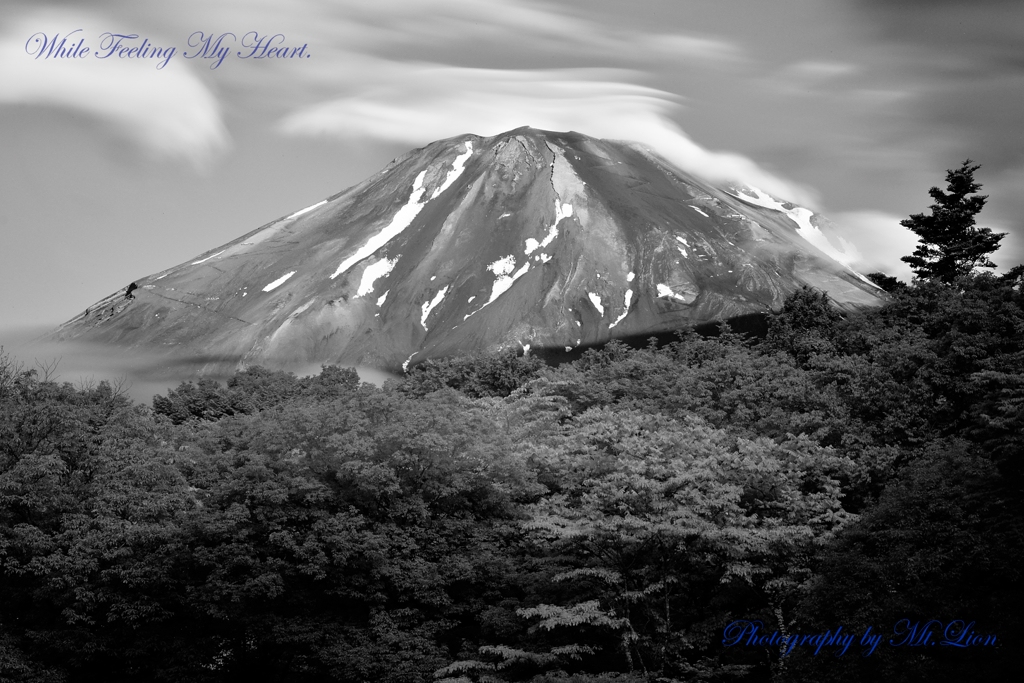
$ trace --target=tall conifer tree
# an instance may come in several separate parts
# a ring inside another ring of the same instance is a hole
[[[987,256],[997,249],[1005,233],[993,233],[991,229],[975,227],[975,217],[985,205],[988,196],[976,194],[982,186],[974,181],[973,173],[981,167],[967,159],[960,168],[946,171],[947,192],[933,186],[928,192],[936,203],[930,207],[931,215],[915,214],[902,221],[901,225],[910,229],[920,237],[920,242],[914,253],[901,259],[910,265],[917,277],[949,283],[978,269],[996,267]]]

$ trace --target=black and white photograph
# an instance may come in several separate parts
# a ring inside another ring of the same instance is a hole
[[[881,683],[1011,681],[1024,674],[1024,5],[1016,0],[3,0],[0,28],[0,683]]]

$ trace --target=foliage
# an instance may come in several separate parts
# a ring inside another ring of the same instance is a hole
[[[876,310],[839,315],[819,291],[799,289],[771,321],[765,340],[746,339],[724,327],[716,338],[685,333],[673,344],[636,349],[615,342],[556,368],[510,353],[425,363],[383,389],[359,383],[354,371],[328,367],[313,378],[253,367],[221,382],[199,379],[154,398],[152,410],[136,405],[108,384],[78,388],[42,377],[0,353],[0,679],[17,681],[227,681],[548,682],[913,680],[919,674],[1008,679],[1013,663],[999,648],[955,659],[894,649],[854,662],[780,657],[776,647],[724,647],[722,629],[733,619],[755,619],[788,633],[891,628],[900,617],[973,619],[1008,644],[1020,633],[1024,374],[1023,268],[1001,276],[972,274],[949,285],[928,279],[897,290]]]
[[[894,293],[905,288],[906,284],[894,277],[881,272],[872,272],[865,276],[873,283],[886,292],[890,293]]]
[[[238,372],[227,380],[226,387],[214,379],[200,378],[197,383],[182,382],[177,389],[169,390],[166,396],[154,396],[153,401],[154,412],[169,417],[175,425],[191,420],[216,421],[222,417],[253,413],[271,408],[301,396],[316,400],[341,397],[357,389],[360,382],[355,369],[324,366],[319,375],[298,379],[291,373],[254,366]]]
[[[935,202],[930,208],[930,215],[914,214],[900,223],[920,237],[920,242],[913,254],[900,259],[910,265],[916,276],[922,279],[932,279],[949,284],[962,277],[972,274],[976,268],[991,268],[996,267],[987,256],[997,249],[1005,233],[993,233],[990,228],[977,228],[975,218],[987,202],[987,196],[976,194],[983,187],[974,180],[974,172],[980,168],[968,159],[957,169],[948,170],[946,176],[947,192],[933,186],[928,192]]]
[[[842,319],[841,314],[832,306],[826,293],[804,286],[796,291],[786,299],[781,310],[771,317],[766,342],[768,348],[789,353],[802,363],[807,361],[813,354],[831,353],[834,349],[833,342],[838,324]]]
[[[538,639],[565,666],[589,653],[599,657],[600,671],[611,665],[660,676],[682,675],[682,663],[698,657],[717,657],[712,624],[724,618],[738,594],[748,611],[782,606],[807,576],[806,564],[812,548],[851,519],[839,502],[839,485],[829,474],[849,464],[806,440],[794,439],[784,444],[731,437],[694,416],[682,423],[636,412],[592,408],[571,421],[554,437],[544,465],[551,492],[530,506],[530,529],[536,553],[553,560],[551,581],[560,585],[556,593],[570,604],[544,603],[518,612],[524,619],[537,619]]]
[[[1021,611],[1024,606],[1024,587],[1021,582],[1019,539],[1024,530],[1019,498],[1008,495],[992,465],[964,442],[936,442],[885,491],[877,506],[841,534],[821,556],[816,574],[801,602],[797,623],[801,632],[816,633],[841,625],[851,633],[865,633],[868,627],[883,635],[882,645],[868,658],[855,651],[842,659],[794,658],[795,669],[784,680],[816,681],[877,680],[895,681],[942,680],[1009,680],[1021,672],[1020,663],[1009,652],[980,647],[922,647],[903,643],[893,629],[902,618],[923,624],[937,619],[932,642],[941,642],[945,625],[960,619],[975,623],[974,633],[997,635],[997,639],[1013,638],[1022,631]]]
[[[536,376],[543,364],[536,356],[526,354],[519,356],[513,348],[496,354],[429,360],[414,366],[402,382],[402,391],[413,396],[422,396],[446,387],[456,389],[473,398],[494,397],[506,397]]]

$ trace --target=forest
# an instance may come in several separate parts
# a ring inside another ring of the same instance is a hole
[[[354,370],[328,366],[310,378],[251,366],[226,382],[188,381],[140,406],[116,386],[63,384],[0,354],[0,680],[23,682],[230,681],[432,683],[608,683],[1006,680],[1019,673],[1024,547],[1024,265],[998,276],[937,254],[920,254],[922,272],[909,286],[877,275],[889,294],[881,308],[840,314],[822,293],[805,287],[791,295],[760,338],[736,334],[723,322],[713,336],[682,330],[673,343],[632,347],[616,341],[556,367],[514,352],[429,361],[381,387],[361,382]]]

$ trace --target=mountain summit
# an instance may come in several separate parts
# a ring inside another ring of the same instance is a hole
[[[280,368],[315,363],[356,364],[394,370],[429,358],[505,347],[568,350],[617,338],[662,333],[689,324],[778,309],[787,295],[804,284],[826,291],[838,306],[849,309],[879,304],[879,289],[845,264],[846,255],[824,218],[746,185],[713,185],[680,170],[638,144],[596,139],[575,132],[561,133],[522,128],[488,138],[464,134],[409,152],[359,184],[167,270],[135,281],[133,291],[120,290],[56,330],[54,337],[165,351],[177,357],[194,357],[199,371],[256,363]]]

